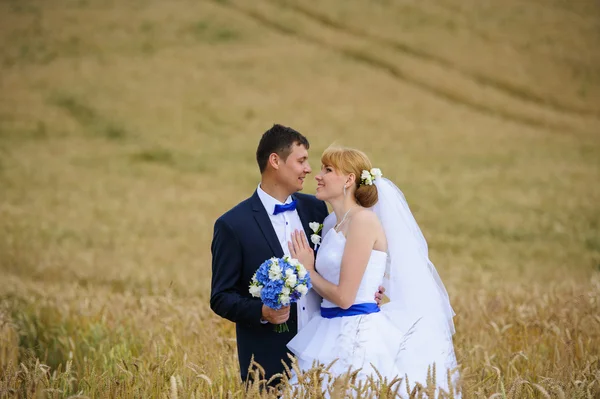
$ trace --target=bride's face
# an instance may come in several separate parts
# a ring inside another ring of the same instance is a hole
[[[347,179],[347,177],[330,165],[322,165],[320,172],[315,176],[316,182],[317,180],[316,196],[319,200],[327,201],[340,196],[343,196],[343,189]]]

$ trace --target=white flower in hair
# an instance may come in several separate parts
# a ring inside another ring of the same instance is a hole
[[[370,173],[373,177],[373,180],[378,179],[382,177],[382,173],[380,169],[378,168],[372,168],[370,172]]]
[[[382,173],[380,169],[378,168],[373,168],[369,171],[365,170],[362,171],[361,176],[361,184],[368,185],[373,185],[373,181],[382,177]]]
[[[361,183],[367,185],[372,185],[372,177],[370,172],[366,170],[363,170],[361,174]]]

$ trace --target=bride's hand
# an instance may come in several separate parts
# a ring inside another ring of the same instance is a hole
[[[310,272],[314,271],[315,267],[314,266],[315,259],[313,249],[309,245],[307,239],[305,235],[302,231],[295,230],[292,234],[291,239],[288,243],[290,254],[291,257],[296,259]]]

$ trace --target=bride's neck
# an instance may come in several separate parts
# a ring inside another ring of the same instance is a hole
[[[336,226],[339,225],[342,220],[349,210],[358,206],[358,204],[353,196],[349,196],[343,197],[330,202],[334,212],[336,216]],[[348,214],[346,218],[349,216]]]

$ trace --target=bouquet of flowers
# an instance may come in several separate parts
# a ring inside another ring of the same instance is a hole
[[[253,276],[249,287],[249,291],[252,296],[260,298],[265,305],[276,310],[295,302],[305,295],[311,287],[310,277],[308,272],[302,264],[296,260],[286,255],[282,258],[272,258],[267,260],[261,264],[257,271]],[[279,333],[289,331],[287,322],[279,325],[275,325],[275,331]]]

